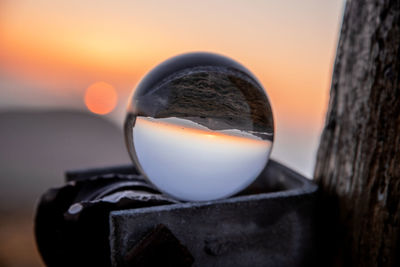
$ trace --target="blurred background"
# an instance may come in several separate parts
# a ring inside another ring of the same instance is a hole
[[[34,208],[39,196],[50,187],[62,185],[65,170],[130,163],[125,147],[121,128],[128,99],[139,80],[153,67],[167,58],[186,52],[205,51],[223,54],[240,62],[254,73],[265,87],[271,102],[275,118],[276,134],[272,157],[310,178],[313,172],[315,157],[329,97],[330,80],[342,15],[344,0],[230,1],[149,1],[19,0],[0,0],[0,266],[42,266],[33,238],[33,222]]]

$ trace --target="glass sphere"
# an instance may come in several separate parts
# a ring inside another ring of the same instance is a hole
[[[254,76],[243,66],[229,58],[219,55],[207,53],[190,53],[171,58],[157,66],[144,77],[135,90],[129,105],[125,122],[125,137],[129,154],[145,177],[162,192],[175,198],[187,201],[204,201],[218,199],[230,196],[242,190],[255,180],[264,168],[268,161],[273,141],[274,130],[273,117],[268,98],[263,88]]]

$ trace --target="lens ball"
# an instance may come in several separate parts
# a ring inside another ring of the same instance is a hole
[[[273,142],[274,132],[272,112],[266,92],[259,82],[245,67],[233,60],[223,56],[209,53],[190,53],[171,58],[157,66],[144,77],[135,90],[129,105],[125,122],[125,137],[129,154],[145,177],[162,192],[175,198],[186,201],[206,201],[228,197],[242,190],[254,181],[267,164]]]

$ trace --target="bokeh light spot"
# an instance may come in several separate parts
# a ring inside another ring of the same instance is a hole
[[[84,99],[86,105],[88,109],[92,112],[97,114],[104,115],[109,113],[116,107],[118,97],[115,88],[111,85],[107,83],[103,82],[96,82],[89,86],[86,91]]]

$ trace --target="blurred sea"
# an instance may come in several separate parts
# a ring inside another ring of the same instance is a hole
[[[50,187],[58,186],[63,183],[63,174],[65,170],[77,169],[130,163],[124,142],[122,130],[112,122],[102,117],[83,112],[73,111],[27,111],[9,111],[0,113],[0,266],[16,267],[29,266],[43,266],[35,246],[33,231],[33,216],[38,197]]]

